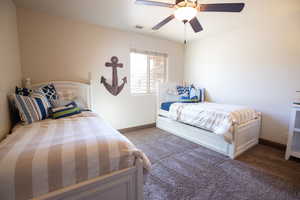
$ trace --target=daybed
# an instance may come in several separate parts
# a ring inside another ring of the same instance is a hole
[[[175,103],[171,105],[166,105],[172,109],[170,111],[161,109],[162,103],[178,101],[178,96],[172,94],[178,84],[176,83],[164,83],[158,85],[157,110],[157,115],[156,126],[159,128],[191,141],[228,156],[233,159],[258,143],[261,123],[261,117],[260,113],[246,107],[208,103],[209,102],[191,103]],[[242,113],[241,119],[231,123],[232,119],[229,117],[235,114],[237,115]],[[211,115],[212,119],[205,119],[201,118],[204,112],[205,115]],[[230,125],[229,129],[220,128],[220,124],[223,124]],[[222,119],[229,120],[225,123]],[[218,118],[221,116],[221,122]],[[218,123],[215,122],[219,120]]]

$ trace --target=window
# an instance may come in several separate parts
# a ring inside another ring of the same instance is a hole
[[[131,72],[130,85],[131,93],[136,94],[144,94],[155,93],[156,89],[156,84],[159,82],[163,82],[166,80],[167,62],[167,55],[165,54],[151,52],[143,51],[132,50],[130,54]]]

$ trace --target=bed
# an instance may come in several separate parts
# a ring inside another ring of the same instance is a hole
[[[5,140],[0,143],[0,193],[1,199],[9,200],[14,199],[18,200],[23,199],[94,199],[143,200],[143,190],[144,178],[150,169],[150,163],[146,156],[139,150],[124,136],[114,129],[99,116],[92,112],[87,111],[80,114],[65,118],[55,120],[49,119],[33,123],[29,125],[19,125],[15,126],[11,134]],[[88,109],[92,109],[91,92],[91,82],[87,83],[72,82],[66,81],[52,81],[61,97],[66,99],[71,99],[75,97],[80,97],[82,104],[85,104]],[[42,83],[31,85],[30,80],[26,80],[26,86],[32,88],[41,86],[48,83]]]
[[[251,109],[241,106],[216,104],[207,102],[195,103],[178,103],[178,96],[174,95],[174,90],[176,90],[177,83],[163,83],[158,85],[157,108],[157,115],[156,126],[161,129],[169,132],[218,152],[234,159],[241,154],[250,148],[258,144],[261,124],[261,114]],[[230,123],[224,119],[228,116],[240,115],[234,123]],[[203,115],[215,115],[222,119],[221,121],[217,118],[203,120]],[[218,119],[220,123],[215,123]]]

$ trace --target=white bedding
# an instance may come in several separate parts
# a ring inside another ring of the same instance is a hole
[[[212,103],[205,102],[203,103],[175,103],[171,105],[169,112],[169,118],[178,121],[201,128],[212,132],[216,134],[224,135],[228,133],[233,133],[233,127],[235,124],[239,125],[255,119],[259,116],[259,113],[254,110],[244,106],[229,105]],[[228,135],[224,138],[231,142],[232,136],[228,137]]]

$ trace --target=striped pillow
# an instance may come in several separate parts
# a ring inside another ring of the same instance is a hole
[[[14,94],[12,97],[19,112],[20,117],[22,122],[25,124],[30,124],[36,121],[43,120],[47,118],[48,116],[48,110],[50,107],[50,105],[46,97],[37,94],[29,97]]]
[[[53,119],[57,119],[66,117],[81,113],[81,111],[80,109],[75,102],[72,102],[64,106],[54,108],[50,108],[49,111],[50,112]]]

